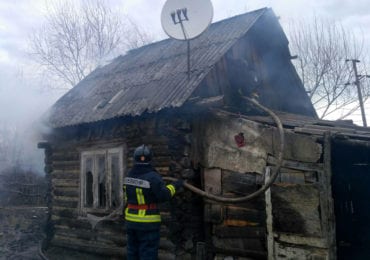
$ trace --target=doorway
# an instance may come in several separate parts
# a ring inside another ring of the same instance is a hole
[[[332,184],[336,225],[337,260],[348,259],[354,260],[357,259],[370,259],[370,164],[370,142],[360,141],[344,141],[334,140],[332,144]]]

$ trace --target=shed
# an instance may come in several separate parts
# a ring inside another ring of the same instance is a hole
[[[292,63],[287,39],[273,11],[267,7],[214,23],[199,37],[191,41],[191,70],[188,76],[186,43],[171,39],[156,42],[131,51],[115,59],[109,64],[94,71],[56,102],[49,111],[47,122],[52,129],[38,146],[45,149],[45,171],[50,185],[50,213],[48,235],[45,246],[46,255],[86,253],[95,258],[122,258],[125,254],[126,239],[123,219],[100,222],[94,230],[86,217],[88,213],[98,216],[108,215],[122,204],[122,180],[132,163],[133,149],[143,143],[150,145],[154,153],[153,164],[162,175],[186,179],[190,183],[213,194],[232,197],[247,194],[256,190],[267,180],[269,171],[275,168],[278,149],[278,131],[273,121],[256,107],[246,103],[244,97],[252,97],[278,115],[284,127],[285,139],[284,159],[279,177],[273,186],[256,199],[237,204],[219,203],[202,198],[187,190],[170,202],[161,205],[163,222],[161,232],[160,259],[224,259],[228,256],[238,259],[335,259],[338,250],[352,255],[355,238],[351,241],[347,234],[350,230],[344,223],[360,221],[367,221],[368,213],[365,209],[358,219],[347,205],[361,207],[366,189],[353,196],[353,190],[344,184],[361,185],[361,181],[351,177],[366,178],[369,168],[369,153],[370,131],[347,122],[334,122],[319,120]],[[234,140],[238,135],[244,138],[241,145]]]

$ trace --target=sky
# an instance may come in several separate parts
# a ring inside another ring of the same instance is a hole
[[[0,0],[0,125],[12,120],[19,129],[29,129],[52,103],[53,104],[65,91],[46,91],[47,86],[54,84],[41,76],[41,70],[30,58],[28,51],[28,38],[32,31],[40,27],[47,12],[46,3],[59,0]],[[339,21],[356,34],[364,38],[365,42],[370,43],[370,15],[369,0],[313,0],[309,1],[305,0],[211,0],[214,11],[213,22],[263,7],[271,7],[278,16],[283,27],[292,19],[309,18],[316,15]],[[128,15],[143,28],[158,39],[167,38],[161,27],[160,16],[165,0],[106,0],[112,8],[119,10]],[[370,125],[370,104],[367,104],[367,120]],[[361,123],[359,113],[354,118],[356,123]],[[76,3],[80,0],[72,0]],[[34,137],[36,142],[38,137]]]

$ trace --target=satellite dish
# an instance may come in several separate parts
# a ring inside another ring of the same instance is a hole
[[[167,0],[162,10],[161,17],[161,23],[164,30],[169,37],[174,38],[180,40],[189,40],[194,38],[200,35],[203,31],[207,29],[212,20],[213,16],[213,9],[212,4],[210,0]]]

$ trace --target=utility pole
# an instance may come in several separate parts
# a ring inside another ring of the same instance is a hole
[[[363,124],[364,127],[367,127],[367,125],[365,111],[364,107],[362,94],[360,86],[360,75],[358,75],[357,67],[356,63],[359,63],[360,61],[356,59],[346,59],[347,63],[348,61],[352,61],[352,63],[355,75],[355,80],[354,84],[356,85],[358,94],[359,101],[361,112]]]

